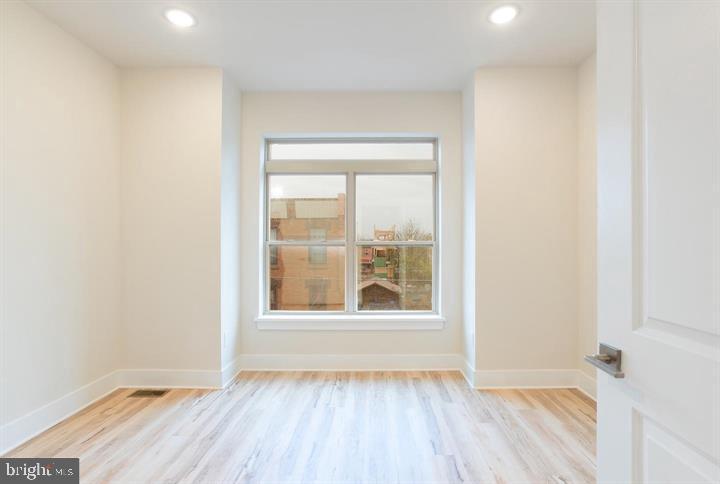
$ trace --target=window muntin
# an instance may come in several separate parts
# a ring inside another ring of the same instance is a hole
[[[392,161],[354,161],[361,156],[336,159],[307,159],[299,164],[269,160],[275,141],[269,140],[267,144],[266,175],[265,288],[264,303],[266,311],[302,314],[316,312],[394,314],[437,312],[437,243],[435,239],[437,216],[435,141],[430,142],[432,159]],[[340,144],[352,149],[352,141],[328,142],[320,140],[297,144]],[[282,141],[276,145],[289,146],[293,144]],[[288,155],[289,161],[303,158]]]

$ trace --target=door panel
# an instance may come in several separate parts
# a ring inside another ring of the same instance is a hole
[[[610,482],[711,482],[720,480],[720,1],[634,1],[598,2],[598,340],[621,349],[625,379],[615,380],[602,373],[598,377],[598,480]]]
[[[710,2],[701,2],[687,8],[674,2],[641,2],[638,7],[638,71],[641,126],[640,153],[645,177],[646,257],[645,277],[647,301],[645,318],[719,335],[717,294],[720,290],[714,277],[718,272],[717,248],[720,244],[716,224],[709,223],[717,213],[717,176],[720,133],[718,126],[718,87],[717,62],[718,51],[717,28],[717,6]]]
[[[688,482],[707,483],[718,482],[712,475],[716,472],[712,462],[700,455],[677,436],[672,434],[649,419],[638,420],[641,440],[639,444],[642,467],[638,482],[669,483]]]

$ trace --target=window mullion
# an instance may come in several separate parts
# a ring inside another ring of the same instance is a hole
[[[270,204],[269,181],[269,175],[265,172],[263,180],[263,187],[262,191],[263,199],[262,223],[263,231],[263,245],[262,254],[263,272],[262,291],[263,291],[261,304],[264,312],[270,311],[271,307],[270,297],[271,287],[270,248],[268,242],[270,239]]]
[[[356,276],[355,272],[357,264],[355,262],[356,253],[355,248],[355,172],[349,171],[346,176],[347,183],[346,192],[346,228],[345,232],[346,236],[346,273],[345,277],[346,297],[346,311],[350,313],[355,313],[357,307],[355,286],[356,282]]]

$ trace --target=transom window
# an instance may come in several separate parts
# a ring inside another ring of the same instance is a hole
[[[265,167],[265,204],[264,297],[265,313],[299,313],[436,312],[437,277],[437,143],[435,139],[372,139],[351,138],[340,140],[297,140],[267,139]]]

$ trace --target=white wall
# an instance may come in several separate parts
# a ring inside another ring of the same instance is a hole
[[[24,421],[22,416],[96,380],[114,370],[118,364],[119,262],[119,197],[117,143],[117,68],[21,2],[5,1],[0,3],[2,64],[2,168],[1,172],[2,248],[2,302],[0,425],[14,421],[0,430],[0,451],[51,422],[46,420]]]
[[[123,324],[124,346],[123,369],[219,370],[221,361],[220,346],[221,168],[222,71],[211,68],[126,69],[121,72],[121,114],[120,119],[122,179]]]
[[[480,372],[480,383],[504,383],[494,379],[494,372],[510,370],[571,370],[557,375],[574,375],[578,366],[577,359],[577,237],[577,170],[578,142],[577,119],[577,73],[575,68],[483,68],[476,71],[475,98],[476,171],[475,175],[476,217],[476,314],[477,368]]]
[[[223,75],[222,92],[221,197],[221,344],[222,368],[232,363],[240,351],[239,329],[240,313],[240,276],[242,268],[239,249],[240,237],[240,154],[239,149],[241,96],[239,91],[227,76]]]
[[[578,257],[579,283],[578,302],[578,351],[577,360],[580,368],[590,379],[587,391],[594,393],[596,373],[596,369],[583,361],[583,355],[595,353],[597,349],[596,298],[597,281],[596,258],[597,216],[596,211],[597,207],[596,148],[596,59],[594,54],[581,64],[578,71],[578,128],[579,134],[578,153]]]
[[[462,308],[461,222],[462,218],[461,168],[461,97],[459,93],[382,93],[304,92],[300,93],[244,93],[242,102],[241,141],[241,218],[242,222],[241,249],[243,267],[241,285],[241,346],[243,354],[331,354],[335,355],[360,354],[461,354]],[[256,329],[254,321],[258,314],[259,222],[260,149],[263,135],[273,133],[330,133],[334,132],[357,133],[417,132],[437,134],[441,140],[443,153],[441,179],[441,193],[443,210],[442,245],[442,296],[447,325],[444,330],[422,331],[343,332],[339,331],[269,331]],[[277,358],[280,363],[292,364],[290,359]],[[384,364],[378,359],[378,367]]]

